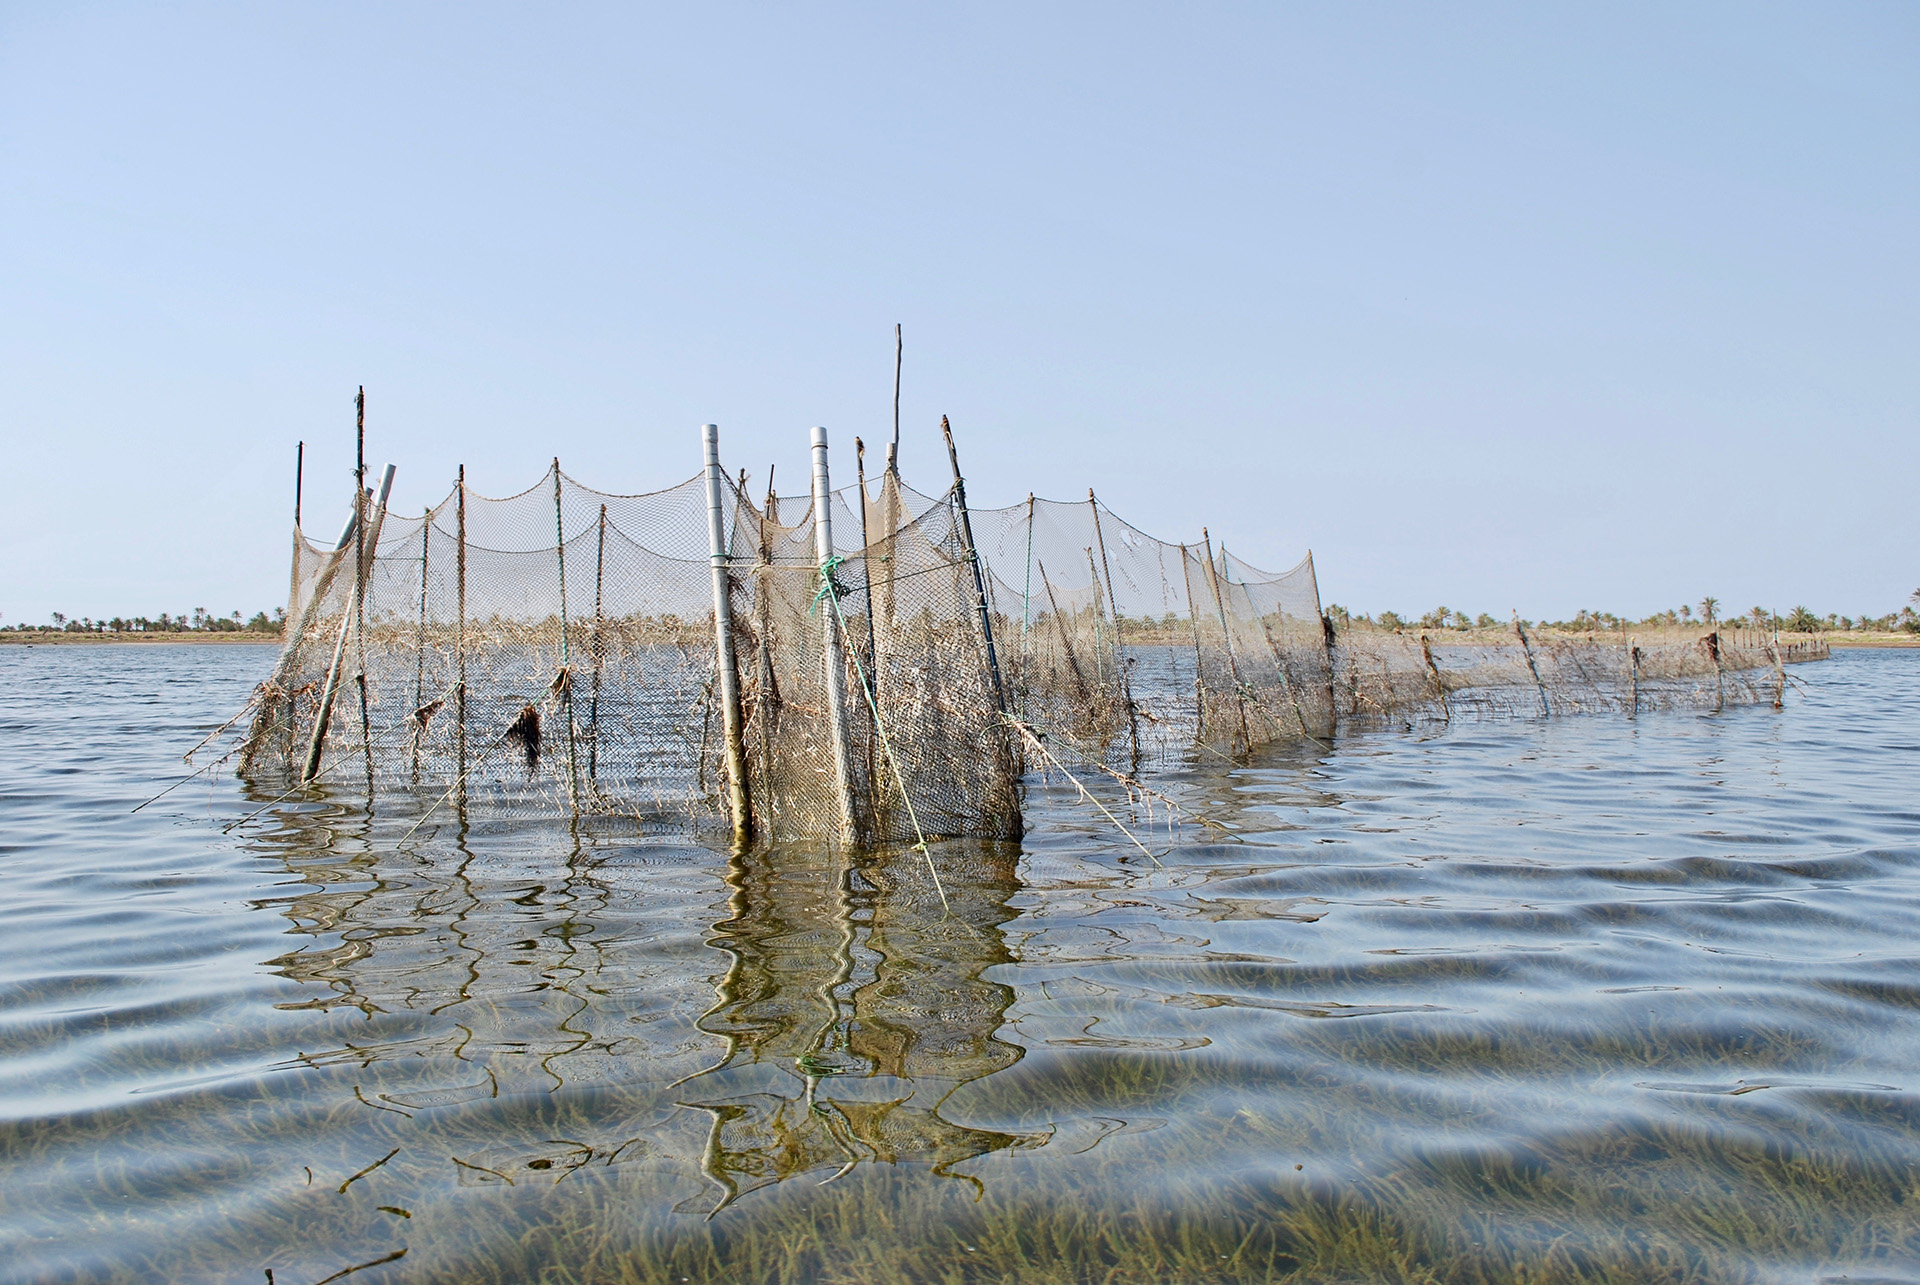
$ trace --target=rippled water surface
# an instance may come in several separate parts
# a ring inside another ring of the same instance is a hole
[[[1788,707],[1458,727],[1196,767],[1168,787],[1214,824],[1152,829],[1156,866],[1059,785],[1034,784],[1023,845],[935,844],[952,909],[944,913],[919,855],[784,848],[740,858],[690,843],[549,825],[409,827],[344,790],[222,830],[263,802],[223,775],[129,810],[180,773],[180,754],[238,708],[273,657],[260,647],[0,648],[0,1279],[237,1281],[1168,1280],[1772,1280],[1920,1278],[1920,652],[1850,653],[1803,668]]]

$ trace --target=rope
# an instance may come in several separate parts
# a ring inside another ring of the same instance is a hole
[[[917,839],[913,848],[923,854],[944,908],[950,912],[951,908],[936,866],[932,859],[927,842],[877,705],[868,676],[859,658],[858,649],[850,649],[848,653],[852,658],[863,696],[869,707],[889,765],[892,771]],[[823,584],[814,599],[814,607],[823,596],[830,602],[843,637],[848,632],[831,571],[844,560],[833,556],[819,566]]]

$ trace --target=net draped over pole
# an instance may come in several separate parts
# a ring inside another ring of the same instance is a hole
[[[1450,721],[1777,700],[1784,687],[1777,642],[1749,630],[1563,636],[1519,631],[1391,630],[1324,616],[1312,554],[1284,573],[1265,572],[1203,538],[1174,544],[1145,533],[1093,498],[968,509],[960,480],[938,495],[915,491],[889,466],[877,482],[832,489],[820,431],[813,493],[752,501],[720,465],[717,432],[709,426],[705,468],[682,484],[635,496],[595,491],[554,467],[518,496],[483,498],[463,483],[418,518],[399,515],[363,491],[340,538],[319,546],[296,528],[286,644],[272,677],[262,684],[240,762],[262,785],[359,782],[370,766],[373,787],[504,816],[609,813],[676,828],[730,829],[737,842],[819,837],[858,843],[1020,836],[1025,735],[1035,733],[1123,772],[1146,774],[1205,750],[1237,757],[1274,743],[1322,743],[1339,732]]]

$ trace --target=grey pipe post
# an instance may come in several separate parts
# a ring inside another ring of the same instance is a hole
[[[729,562],[730,548],[724,508],[717,425],[703,425],[715,631],[716,666],[721,694],[730,808],[736,845],[744,845],[750,840],[752,827],[744,746],[744,732],[732,626]],[[816,430],[816,441],[821,440],[821,430]]]
[[[851,844],[857,836],[853,767],[846,714],[844,643],[841,631],[835,587],[827,583],[827,600],[821,603],[822,629],[827,705],[833,751],[842,840]],[[823,577],[830,577],[833,548],[830,507],[831,497],[827,429],[815,426],[811,433],[813,519],[816,555]]]
[[[350,602],[341,624],[315,719],[302,776],[302,784],[310,784],[318,775],[326,736],[344,665],[346,644],[358,613]],[[371,523],[370,537],[362,533],[360,523],[356,521],[350,535],[361,554],[355,559],[359,564],[359,581],[364,581],[365,550],[376,549],[396,466],[390,464],[385,468]],[[363,491],[359,504],[363,510],[367,497]],[[356,596],[361,586],[356,583]]]

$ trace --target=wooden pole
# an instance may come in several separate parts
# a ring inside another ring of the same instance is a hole
[[[1206,722],[1206,689],[1203,658],[1198,629],[1199,606],[1194,598],[1191,571],[1191,556],[1188,548],[1184,543],[1178,546],[1182,562],[1183,582],[1189,607],[1190,624],[1195,656],[1196,734],[1197,740],[1204,737]]]
[[[347,642],[355,621],[354,605],[349,602],[339,629],[315,718],[302,775],[302,782],[309,785],[318,775],[326,736],[329,729],[332,710],[343,674]],[[395,467],[387,465],[372,521],[374,529],[371,543],[376,549],[380,524],[383,519]],[[363,536],[362,529],[366,524],[357,517],[353,523],[356,548],[364,549],[369,543]],[[365,513],[368,496],[363,491],[358,498],[359,512]]]
[[[599,741],[598,708],[601,687],[604,650],[603,637],[604,622],[603,595],[604,558],[607,521],[607,505],[602,503],[599,510],[597,529],[595,603],[594,629],[591,648],[593,663],[590,698],[589,785],[597,784],[597,753]]]
[[[826,428],[815,426],[811,434],[813,517],[816,559],[828,601],[821,601],[822,643],[827,712],[834,763],[841,842],[854,843],[858,836],[854,773],[846,711],[844,643],[841,631],[836,586],[831,579],[835,560],[831,524],[831,491]]]
[[[1642,652],[1630,635],[1628,641],[1628,652],[1630,687],[1630,718],[1637,718],[1640,664]]]
[[[359,698],[365,766],[370,806],[373,787],[373,765],[371,751],[370,715],[366,679],[366,656],[364,626],[365,602],[369,567],[367,561],[369,554],[377,551],[377,535],[370,551],[364,544],[364,522],[356,534],[356,589],[353,615],[357,665],[356,682]],[[365,463],[364,452],[364,388],[360,387],[356,400],[356,493],[364,496]]]
[[[1228,618],[1224,606],[1224,597],[1213,558],[1209,533],[1203,526],[1203,544],[1205,549],[1207,570],[1223,630],[1223,641],[1229,662],[1230,674],[1234,685],[1240,717],[1243,745],[1249,751],[1252,747],[1250,728],[1246,714],[1245,686],[1239,671]]]
[[[984,575],[973,537],[962,475],[948,418],[943,415],[941,425],[954,478],[952,496],[957,510],[965,557],[971,568],[976,589],[978,617],[985,645],[986,660],[997,710],[1005,714],[1008,710],[992,632],[990,607]]]
[[[1768,651],[1773,662],[1776,678],[1776,692],[1772,707],[1777,711],[1784,708],[1784,694],[1786,685],[1779,633],[1776,629]]]
[[[302,497],[303,483],[304,441],[299,441],[296,447],[296,488],[294,518],[294,525],[296,530],[300,529],[302,521]]]
[[[1538,671],[1527,634],[1518,616],[1516,608],[1513,614],[1513,627],[1522,647],[1526,664],[1535,682],[1544,714],[1551,717],[1551,709],[1547,693]]]
[[[432,509],[428,506],[423,514],[421,567],[416,655],[416,686],[414,706],[416,724],[411,754],[413,783],[418,784],[420,741],[424,733],[424,726],[418,724],[418,712],[424,704],[424,656],[425,652],[430,540],[432,521]]]
[[[1420,643],[1424,661],[1436,694],[1442,706],[1443,722],[1450,724],[1450,711],[1448,692],[1433,656],[1430,640],[1427,634],[1423,632],[1420,636]]]
[[[456,659],[456,789],[458,793],[458,807],[464,811],[467,764],[467,729],[468,721],[467,652],[465,644],[467,535],[466,526],[466,493],[463,464],[458,467],[456,485],[457,552],[456,557],[457,591],[457,615],[455,645]]]
[[[896,365],[893,404],[893,431],[886,458],[886,468],[889,473],[898,474],[898,451],[900,436],[900,402],[903,347],[902,326],[896,322]]]
[[[556,521],[556,554],[558,562],[559,616],[561,652],[560,695],[565,707],[568,763],[568,786],[570,805],[577,814],[579,807],[579,788],[577,764],[577,752],[570,658],[566,572],[564,518],[562,503],[562,472],[556,456],[552,464],[554,498]]]
[[[1075,683],[1074,701],[1084,703],[1090,699],[1091,692],[1065,622],[1065,617],[1058,606],[1050,581],[1045,572],[1043,561],[1038,566],[1051,613],[1060,636],[1069,671]]]
[[[744,733],[737,662],[734,644],[729,561],[731,545],[725,513],[717,425],[707,424],[702,429],[705,466],[716,654],[716,670],[719,683],[731,819],[736,847],[743,847],[751,840],[752,820],[744,745]]]
[[[1131,689],[1131,678],[1126,657],[1121,645],[1120,619],[1113,584],[1107,547],[1104,540],[1099,505],[1093,489],[1089,487],[1089,501],[1100,558],[1101,570],[1105,579],[1109,620],[1114,631],[1114,648],[1124,706],[1129,725],[1132,768],[1137,772],[1140,758],[1140,743],[1137,708]],[[1031,516],[1029,537],[1031,541]],[[1031,515],[1031,494],[1029,510]]]
[[[1704,640],[1714,667],[1716,679],[1716,691],[1715,712],[1721,712],[1724,702],[1724,684],[1720,637],[1717,631],[1708,634]]]
[[[864,467],[864,443],[856,435],[856,466],[862,546],[862,565],[867,603],[866,646],[866,668],[872,690],[870,694],[877,706],[879,691],[875,624],[874,573],[870,552],[874,542],[869,513],[869,503]],[[892,569],[890,561],[880,567],[883,580],[892,578]]]

